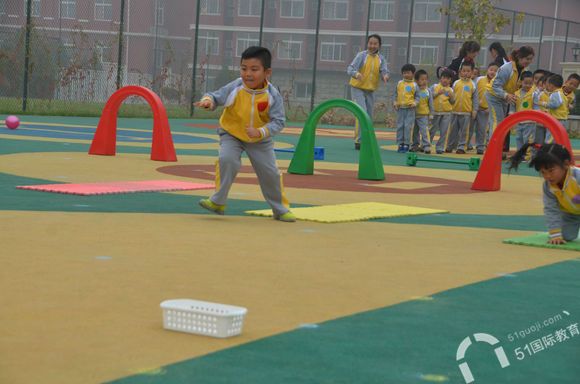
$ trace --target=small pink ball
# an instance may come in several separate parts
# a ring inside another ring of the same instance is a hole
[[[6,117],[5,122],[6,127],[10,129],[15,129],[19,126],[20,122],[18,117],[13,115],[9,115],[11,116]]]

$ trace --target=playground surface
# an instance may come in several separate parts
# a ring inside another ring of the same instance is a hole
[[[580,376],[580,300],[580,257],[575,251],[508,244],[502,241],[546,231],[542,214],[541,178],[532,169],[503,175],[500,192],[471,191],[476,172],[457,164],[424,162],[414,167],[406,166],[406,155],[396,153],[393,130],[375,127],[386,180],[374,181],[357,179],[359,152],[354,150],[352,128],[323,125],[316,130],[316,146],[325,148],[325,160],[315,162],[313,176],[286,173],[293,153],[277,153],[278,163],[284,175],[285,192],[293,207],[303,208],[358,203],[380,203],[431,209],[442,213],[330,223],[304,221],[288,224],[246,213],[267,208],[247,157],[232,189],[225,216],[211,215],[196,204],[213,190],[128,193],[85,196],[16,189],[26,185],[167,180],[204,184],[213,183],[218,145],[215,120],[170,120],[178,162],[150,161],[152,119],[118,119],[117,156],[88,155],[98,118],[22,116],[17,130],[0,129],[0,241],[3,250],[0,277],[0,383],[255,383],[466,383],[458,365],[467,362],[477,383],[577,383]],[[249,308],[241,336],[221,339],[163,330],[160,302],[177,298],[189,298]],[[494,335],[499,344],[474,343],[462,359],[456,355],[462,340],[480,333]],[[292,122],[276,140],[276,148],[294,148],[302,125]],[[510,364],[502,369],[493,349],[502,347]],[[438,158],[468,159],[471,155],[431,155]],[[573,140],[572,147],[580,149],[580,142]]]

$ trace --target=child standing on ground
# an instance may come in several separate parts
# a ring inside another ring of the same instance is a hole
[[[576,73],[572,73],[568,78],[564,84],[563,89],[565,97],[566,96],[568,103],[569,112],[572,112],[575,104],[575,92],[580,85],[580,76]]]
[[[428,86],[428,75],[426,71],[421,69],[415,73],[415,80],[419,88],[419,102],[416,108],[416,114],[415,123],[412,136],[413,142],[410,151],[413,152],[421,151],[427,154],[431,152],[430,148],[431,142],[429,131],[429,120],[433,115],[433,101],[432,94]]]
[[[521,88],[516,91],[517,100],[516,105],[516,112],[538,109],[538,102],[537,95],[534,91],[533,85],[533,74],[529,71],[524,71],[521,76]],[[519,123],[516,129],[516,145],[518,151],[523,145],[534,141],[534,137],[536,124],[532,121],[525,121],[520,123]]]
[[[472,124],[476,133],[476,150],[479,155],[483,154],[489,141],[488,132],[489,110],[486,95],[496,74],[499,67],[496,62],[493,62],[488,65],[487,71],[485,76],[481,76],[476,79],[476,87],[478,95],[479,107],[475,118],[472,122]]]
[[[580,205],[574,202],[576,196],[580,195],[580,188],[578,184],[580,180],[580,170],[572,166],[570,153],[563,145],[553,143],[541,145],[537,152],[536,156],[531,159],[529,166],[534,168],[541,174],[545,181],[543,185],[543,194],[544,212],[549,233],[549,244],[564,244],[577,238],[580,227]],[[531,144],[527,143],[511,159],[510,169],[516,169],[525,158],[528,148]]]
[[[478,94],[476,91],[475,83],[471,80],[471,75],[474,65],[472,62],[464,62],[460,70],[460,79],[455,82],[453,86],[455,97],[455,102],[453,106],[453,119],[447,145],[446,152],[450,154],[457,145],[457,154],[466,154],[465,148],[467,143],[469,125],[472,119],[475,118],[479,107]]]
[[[281,174],[277,167],[275,158],[273,136],[282,131],[285,123],[285,115],[282,96],[268,80],[272,73],[271,64],[271,53],[267,48],[253,46],[242,52],[240,68],[240,77],[216,91],[205,94],[196,106],[213,110],[219,105],[225,105],[220,121],[218,132],[220,140],[219,160],[216,166],[216,191],[210,198],[199,200],[200,206],[214,213],[224,215],[227,198],[231,186],[241,166],[241,153],[246,152],[257,175],[262,192],[274,212],[274,219],[286,222],[295,222],[295,217],[289,210],[289,204],[284,194]]]
[[[568,114],[569,116],[568,102],[562,88],[563,84],[563,77],[557,74],[553,74],[548,78],[546,88],[550,96],[548,102],[538,102],[539,106],[544,107],[548,109],[548,113],[556,119],[565,127],[567,126]],[[545,143],[552,143],[552,136],[550,132],[546,130]]]
[[[435,134],[439,133],[439,138],[436,144],[436,154],[443,154],[446,146],[447,132],[452,120],[452,114],[453,104],[455,100],[453,90],[451,87],[451,83],[453,75],[452,71],[444,70],[440,76],[440,82],[430,88],[433,99],[434,116],[431,130],[430,131],[430,138],[434,138]]]
[[[403,79],[399,81],[395,89],[394,98],[394,108],[397,112],[397,131],[396,138],[398,146],[397,152],[401,153],[405,153],[409,151],[409,145],[411,138],[411,132],[415,123],[415,113],[416,107],[419,101],[419,90],[418,85],[414,82],[415,66],[411,64],[405,64],[401,70]]]
[[[387,66],[387,61],[379,51],[381,46],[381,36],[374,34],[367,37],[367,50],[359,52],[347,69],[348,76],[351,76],[350,83],[352,100],[366,111],[372,122],[375,97],[374,93],[378,87],[380,78],[386,84],[389,79],[389,72]],[[355,128],[355,149],[360,151],[361,132],[357,121]]]

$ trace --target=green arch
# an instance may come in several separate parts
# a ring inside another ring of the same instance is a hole
[[[341,99],[331,99],[322,103],[311,112],[305,124],[294,153],[288,172],[294,174],[312,175],[314,171],[314,157],[315,129],[320,119],[329,109],[336,108],[343,108],[354,114],[359,123],[362,134],[359,160],[358,179],[365,180],[383,180],[385,179],[383,166],[372,122],[369,116],[360,106],[349,100]]]

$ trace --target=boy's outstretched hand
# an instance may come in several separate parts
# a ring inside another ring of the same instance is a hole
[[[213,109],[214,107],[214,103],[211,99],[207,98],[205,98],[195,103],[194,102],[194,106],[206,109]]]
[[[566,241],[562,238],[558,237],[560,238],[549,239],[548,241],[548,244],[559,245],[566,244]]]
[[[261,136],[260,131],[257,129],[253,127],[248,126],[247,125],[246,130],[248,137],[253,138],[260,138]]]

